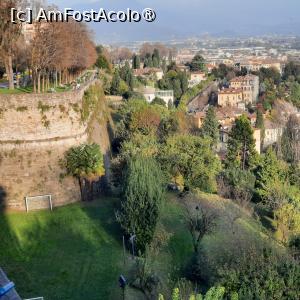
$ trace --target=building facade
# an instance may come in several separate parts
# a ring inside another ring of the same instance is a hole
[[[252,103],[250,104],[254,104],[257,102],[259,94],[259,77],[254,75],[245,75],[247,76],[242,76],[233,78],[230,82],[230,87],[236,89],[242,89],[243,91],[243,102],[245,102],[245,104]]]
[[[174,101],[174,94],[173,90],[158,90],[154,88],[150,87],[146,87],[143,92],[143,94],[147,102],[150,103],[156,98],[161,98],[165,103],[167,107],[170,103],[171,104],[173,105]]]
[[[253,71],[256,72],[260,70],[262,68],[272,68],[276,70],[281,73],[282,73],[282,65],[281,61],[273,59],[253,59],[239,63],[241,68],[246,68],[249,72]]]
[[[243,101],[243,90],[240,88],[225,88],[218,93],[218,105],[222,107],[230,106],[233,107],[238,107],[239,103],[242,103]]]

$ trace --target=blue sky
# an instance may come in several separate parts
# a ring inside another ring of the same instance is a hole
[[[300,0],[180,0],[80,0],[48,0],[49,3],[53,2],[61,8],[68,7],[76,9],[84,10],[93,8],[98,9],[101,7],[117,10],[124,9],[128,7],[133,9],[140,10],[146,7],[150,7],[156,10],[157,16],[157,20],[153,23],[147,24],[143,23],[135,24],[93,24],[91,26],[95,33],[95,37],[98,42],[104,42],[128,40],[162,40],[174,37],[193,36],[200,35],[206,33],[220,36],[224,35],[231,36],[273,34],[300,34],[300,21],[299,17],[300,7]]]

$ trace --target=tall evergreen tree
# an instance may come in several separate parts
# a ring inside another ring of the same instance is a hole
[[[121,79],[119,73],[119,71],[117,70],[115,70],[112,80],[111,86],[111,90],[110,91],[112,95],[118,95],[120,89]]]
[[[144,60],[144,68],[148,68],[146,67],[152,68],[153,66],[153,62],[152,55],[149,53],[147,53]]]
[[[261,130],[261,138],[262,142],[264,140],[265,132],[265,128],[263,114],[261,110],[257,110],[257,115],[255,127]]]
[[[246,115],[242,115],[242,116],[236,119],[233,127],[229,135],[228,146],[228,151],[226,159],[226,163],[227,167],[234,166],[239,166],[243,170],[248,169],[253,166],[254,160],[256,155],[255,146],[255,141],[253,135],[253,130],[250,122]]]
[[[260,129],[264,129],[264,123],[263,112],[262,114],[261,110],[257,110],[257,117],[255,127]]]
[[[158,49],[154,49],[153,56],[152,54],[153,67],[159,68],[160,66],[160,56],[159,51]]]
[[[133,58],[133,66],[132,64],[133,69],[140,69],[140,61],[141,63],[140,58],[140,56],[138,55],[134,55]]]
[[[124,66],[120,69],[120,75],[121,79],[125,82],[130,89],[131,90],[133,90],[134,84],[134,78],[132,70],[128,62],[126,62]]]
[[[276,154],[270,147],[265,154],[264,154],[260,163],[257,167],[255,171],[256,179],[256,188],[259,195],[263,198],[267,195],[267,188],[269,183],[282,181],[283,182],[286,178],[287,174],[287,170],[286,170],[283,162],[277,159]]]
[[[300,122],[299,118],[295,115],[291,115],[288,121],[285,129],[282,136],[281,141],[281,149],[283,156],[284,159],[288,162],[295,164],[299,163],[300,159],[300,139],[299,134]]]
[[[166,59],[163,59],[162,62],[162,66],[161,66],[164,73],[167,71],[167,63]]]
[[[211,106],[210,106],[207,112],[202,126],[201,131],[202,136],[211,138],[212,142],[213,145],[217,145],[217,144],[219,140],[219,125],[215,112],[214,108]]]
[[[192,72],[193,71],[205,71],[205,60],[201,55],[197,54],[192,60],[192,61],[189,65],[189,66]]]
[[[138,156],[129,160],[124,182],[123,191],[124,196],[121,202],[121,209],[116,217],[127,235],[134,234],[136,235],[136,245],[139,250],[144,251],[147,245],[152,241],[159,213],[159,207],[164,195],[163,182],[161,169],[153,159],[140,156]]]
[[[153,58],[155,58],[159,61],[157,62],[160,62],[160,54],[158,49],[154,49],[153,54]]]

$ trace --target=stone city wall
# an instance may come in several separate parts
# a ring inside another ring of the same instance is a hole
[[[62,178],[63,171],[59,163],[65,152],[71,147],[88,141],[87,122],[83,122],[81,117],[83,93],[95,80],[79,90],[61,93],[35,94],[0,95],[0,203],[5,207],[11,209],[25,210],[25,197],[48,194],[52,195],[54,206],[60,206],[80,200],[80,193],[78,183],[74,178],[68,177]]]

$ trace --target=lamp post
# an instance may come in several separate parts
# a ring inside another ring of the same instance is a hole
[[[125,300],[125,290],[127,282],[126,281],[125,277],[122,275],[120,275],[119,280],[119,285],[122,290],[122,296],[123,300]]]

